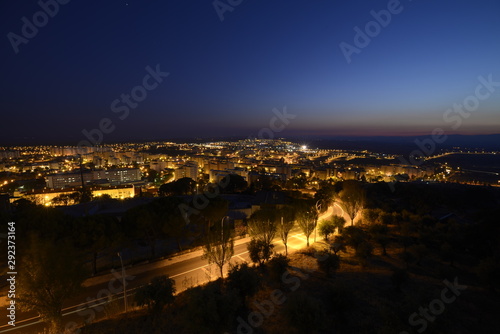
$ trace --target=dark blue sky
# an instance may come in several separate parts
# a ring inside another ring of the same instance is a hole
[[[374,19],[369,12],[387,9],[389,1],[266,0],[243,0],[241,4],[224,13],[224,21],[220,20],[211,0],[173,0],[155,1],[141,0],[72,1],[59,7],[59,12],[25,44],[19,44],[17,55],[9,39],[9,32],[22,36],[23,16],[31,22],[41,7],[35,0],[1,2],[0,6],[1,58],[0,139],[6,143],[27,138],[43,141],[65,140],[76,143],[85,138],[81,131],[97,128],[102,118],[110,118],[115,130],[103,136],[105,143],[117,140],[204,136],[255,135],[273,119],[273,108],[282,109],[286,104],[288,112],[296,116],[279,135],[423,135],[440,126],[448,133],[475,134],[500,133],[500,87],[495,87],[466,118],[455,111],[443,119],[447,109],[475,94],[479,75],[500,82],[500,2],[496,0],[467,1],[453,0],[403,0],[388,24],[347,62],[338,44],[345,42],[354,46],[355,25],[365,31],[365,25]],[[110,108],[111,103],[142,83],[148,65],[154,69],[158,63],[169,75],[122,120]]]

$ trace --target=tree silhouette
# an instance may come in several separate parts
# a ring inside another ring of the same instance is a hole
[[[135,300],[138,306],[146,305],[149,311],[155,319],[160,314],[166,304],[173,302],[176,290],[175,285],[175,281],[164,275],[153,278],[149,284],[138,289],[135,295]]]
[[[94,276],[97,272],[97,261],[98,255],[106,249],[118,244],[122,239],[122,235],[117,223],[113,218],[108,216],[97,215],[95,216],[86,216],[76,221],[74,229],[75,243],[77,245],[82,249],[88,250],[92,255],[92,273]]]
[[[343,231],[346,221],[344,217],[336,215],[333,215],[331,219],[331,220],[333,224],[337,230],[340,235]]]
[[[235,193],[245,191],[248,186],[248,184],[242,176],[235,174],[228,174],[221,180],[221,184],[227,184],[225,185],[227,186],[223,187],[222,192],[227,193]]]
[[[329,235],[336,233],[335,232],[336,227],[333,222],[332,220],[323,220],[319,225],[319,234],[324,237],[325,241],[329,241],[328,240]]]
[[[370,234],[372,239],[381,246],[384,257],[387,253],[386,248],[390,240],[389,235],[388,236],[389,231],[387,226],[382,224],[374,224],[369,226],[368,231]]]
[[[247,298],[253,296],[258,290],[261,284],[259,276],[255,270],[255,268],[250,267],[246,262],[241,264],[237,264],[229,269],[226,281],[227,287],[238,291],[243,301],[246,301]]]
[[[363,207],[365,199],[365,191],[360,182],[352,180],[348,180],[343,182],[343,188],[339,195],[339,198],[342,202],[345,208],[346,213],[348,214],[351,220],[351,226],[353,226],[354,219],[358,213]]]
[[[188,195],[193,194],[196,188],[196,182],[192,179],[188,177],[184,177],[175,181],[164,184],[160,186],[159,191],[160,196]]]
[[[311,207],[308,209],[302,210],[298,215],[297,221],[300,228],[305,235],[306,236],[307,244],[307,248],[309,245],[309,240],[310,236],[316,227],[317,223],[318,215],[317,211],[315,207]]]
[[[257,263],[262,266],[263,264],[271,258],[274,245],[267,243],[261,239],[252,238],[250,242],[247,247],[251,261],[254,263]]]
[[[176,241],[179,251],[182,251],[182,247],[181,242],[187,235],[188,230],[183,216],[179,206],[179,205],[184,202],[180,199],[173,197],[167,197],[159,200],[158,205],[158,215],[162,229],[166,236],[174,238]]]
[[[78,258],[76,249],[68,242],[63,240],[57,240],[42,239],[32,235],[26,249],[21,258],[21,267],[23,271],[19,271],[17,289],[17,300],[22,310],[37,312],[42,321],[49,323],[51,333],[60,333],[62,329],[62,309],[63,301],[72,296],[80,289],[85,276],[82,264]]]
[[[221,278],[223,278],[223,266],[228,263],[234,254],[234,246],[233,233],[229,226],[223,222],[220,224],[216,224],[211,228],[206,237],[205,243],[203,247],[203,259],[207,259],[210,264],[214,263],[219,269]]]
[[[324,272],[327,276],[333,276],[335,273],[340,267],[340,258],[338,255],[329,253],[330,252],[322,252],[324,253],[320,253],[320,255],[317,259],[317,263],[320,270]]]
[[[285,207],[279,210],[280,220],[278,224],[278,232],[280,236],[285,247],[285,255],[288,256],[288,237],[290,232],[293,228],[295,224],[295,214],[294,210],[290,207]]]
[[[265,250],[272,249],[271,245],[276,234],[278,226],[278,221],[280,221],[279,213],[271,207],[264,207],[261,209],[256,211],[250,218],[248,222],[248,227],[250,235],[254,238],[260,241],[259,246]]]

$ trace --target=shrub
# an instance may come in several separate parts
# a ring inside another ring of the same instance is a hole
[[[319,257],[317,261],[319,269],[324,272],[327,276],[334,276],[335,272],[339,269],[340,265],[340,257],[337,255],[329,253],[325,251],[324,251],[320,253],[321,256]]]
[[[137,305],[142,306],[147,305],[149,311],[155,316],[159,314],[162,310],[164,306],[170,303],[174,300],[175,288],[175,282],[171,279],[164,275],[165,276],[154,277],[150,284],[149,284],[140,288],[136,291],[135,298]]]
[[[289,265],[290,260],[284,255],[280,254],[277,254],[268,262],[267,266],[269,270],[269,275],[273,281],[280,281],[283,274],[287,269]]]

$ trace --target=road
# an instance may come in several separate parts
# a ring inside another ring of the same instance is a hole
[[[208,265],[206,260],[201,260],[202,250],[198,249],[192,252],[156,262],[144,264],[126,268],[124,276],[127,288],[127,301],[129,306],[133,298],[134,290],[150,282],[152,278],[163,275],[167,275],[175,281],[178,293],[190,287],[202,284],[210,280],[218,279],[218,271],[214,265]],[[63,309],[63,324],[68,328],[104,318],[110,313],[120,311],[124,309],[122,276],[120,271],[113,271],[108,274],[87,279],[84,283],[83,292],[65,302]],[[34,312],[22,312],[16,309],[16,326],[12,327],[4,322],[0,327],[0,333],[40,333],[47,327]],[[231,264],[250,262],[247,249],[250,239],[249,237],[235,241],[234,254]],[[296,226],[291,232],[288,241],[289,253],[306,246],[306,238]],[[334,214],[345,216],[343,209],[336,203],[320,216],[318,222]],[[284,253],[285,248],[280,239],[276,238],[274,242],[276,252]],[[0,312],[1,319],[8,319],[6,305],[2,305]],[[314,242],[314,231],[310,238],[310,243]],[[107,301],[112,296],[112,302]],[[316,235],[317,241],[320,235]]]

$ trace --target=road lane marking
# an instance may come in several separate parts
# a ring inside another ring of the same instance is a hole
[[[81,311],[87,309],[93,308],[97,306],[104,305],[110,301],[107,300],[100,303],[92,305],[82,309],[78,309],[73,311],[61,314],[64,316],[76,313]],[[210,265],[207,264],[202,266],[168,277],[173,279],[191,272],[202,269],[208,272],[206,268]],[[68,310],[82,306],[103,299],[107,299],[107,296],[102,298],[96,299],[82,303],[62,309],[62,311]],[[0,331],[0,333],[11,331],[17,328],[21,328],[43,322],[40,320],[35,321],[37,322],[33,322],[3,331]],[[36,316],[28,319],[24,319],[16,322],[17,324],[37,319],[40,317]],[[248,261],[240,256],[249,252],[247,251],[236,254],[232,258],[237,257],[246,262]],[[304,241],[307,239],[299,237],[304,233],[297,233],[290,236],[298,239]],[[127,298],[130,292],[143,286],[141,286],[130,289],[127,290]],[[118,299],[122,299],[124,297],[119,295],[124,292],[121,292],[112,296],[119,296]],[[289,244],[288,247],[291,248],[298,249],[297,247]],[[276,238],[273,243],[277,242],[281,242],[281,240],[276,241]],[[0,328],[9,326],[8,325],[4,325],[0,327]],[[196,258],[195,256],[194,258],[189,259],[185,260],[188,261]],[[168,266],[162,267],[164,268]]]
[[[308,240],[304,237],[302,237],[294,235],[295,236],[291,236],[293,237],[300,240],[308,242],[306,241]]]

